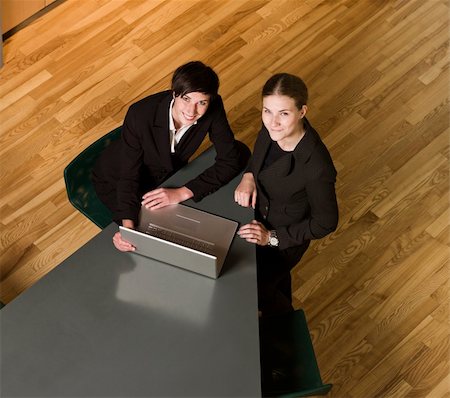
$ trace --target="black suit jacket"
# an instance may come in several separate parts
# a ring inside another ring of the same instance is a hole
[[[305,118],[306,133],[293,152],[286,155],[276,161],[267,168],[262,170],[265,158],[271,142],[267,129],[263,126],[256,141],[252,157],[247,170],[253,173],[257,186],[256,218],[265,224],[267,228],[276,230],[279,241],[279,250],[301,245],[310,240],[321,238],[335,230],[338,222],[338,209],[335,191],[336,171],[329,153],[319,136]]]
[[[251,153],[243,144],[236,141],[227,120],[221,96],[217,96],[210,104],[206,113],[184,135],[176,147],[176,153],[171,155],[170,148],[169,125],[169,106],[172,99],[172,91],[164,91],[145,98],[130,106],[123,125],[121,139],[114,143],[102,154],[93,171],[93,180],[98,196],[113,210],[113,219],[119,222],[123,219],[137,220],[142,194],[156,187],[178,170],[185,165],[200,145],[207,133],[217,153],[214,165],[196,177],[184,185],[194,193],[193,201],[198,201],[227,183],[244,169]]]

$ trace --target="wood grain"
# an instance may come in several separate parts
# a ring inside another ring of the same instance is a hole
[[[335,384],[329,397],[420,397],[437,398],[450,397],[449,358],[449,90],[449,3],[444,0],[338,0],[334,1],[316,0],[67,0],[9,38],[3,46],[5,64],[0,71],[0,198],[1,301],[9,303],[99,232],[98,228],[79,213],[67,202],[62,169],[85,147],[121,123],[130,104],[154,92],[168,88],[172,71],[187,60],[200,59],[214,67],[221,79],[220,89],[235,135],[252,147],[260,124],[260,89],[270,74],[283,71],[300,75],[310,88],[309,119],[327,143],[338,170],[337,190],[340,212],[338,231],[315,243],[293,271],[294,304],[306,312],[324,382]],[[198,153],[210,144],[206,139]]]

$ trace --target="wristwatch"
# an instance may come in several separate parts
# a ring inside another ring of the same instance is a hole
[[[277,238],[276,230],[271,230],[270,233],[268,245],[270,247],[278,247],[279,243],[278,236]]]

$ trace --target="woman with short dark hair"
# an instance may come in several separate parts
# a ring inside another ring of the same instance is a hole
[[[213,69],[199,61],[192,61],[177,68],[172,77],[172,89],[151,95],[131,105],[127,113],[122,129],[121,139],[113,143],[103,152],[93,171],[93,181],[97,194],[102,201],[112,212],[114,221],[128,228],[135,228],[141,205],[154,209],[181,202],[191,198],[196,202],[227,183],[242,171],[246,165],[251,152],[246,146],[235,139],[227,119],[222,100],[218,94],[219,80]],[[217,153],[215,163],[183,186],[178,188],[156,188],[164,181],[188,163],[189,159],[199,147],[207,134]],[[135,248],[117,232],[114,236],[113,243],[118,250],[131,251]]]

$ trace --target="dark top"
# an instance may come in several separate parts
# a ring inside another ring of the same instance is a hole
[[[264,160],[264,163],[261,170],[263,170],[267,168],[279,159],[284,156],[290,153],[290,151],[285,151],[279,147],[279,146],[276,142],[272,141],[271,141],[267,154]]]
[[[294,150],[276,160],[269,166],[262,169],[272,141],[267,130],[263,125],[257,138],[252,156],[247,171],[252,172],[256,183],[258,192],[255,213],[256,218],[260,221],[269,229],[275,229],[279,240],[279,249],[283,250],[292,247],[299,246],[312,239],[322,238],[336,229],[338,221],[338,209],[335,191],[336,171],[329,152],[317,133],[305,118],[304,121],[305,135]]]
[[[99,197],[113,210],[113,219],[118,222],[123,219],[137,220],[143,193],[155,188],[187,163],[207,134],[217,153],[214,165],[206,169],[199,175],[185,184],[194,194],[193,200],[198,201],[227,183],[243,170],[247,163],[250,153],[247,147],[235,139],[227,120],[221,96],[217,96],[210,104],[207,111],[184,135],[176,147],[176,153],[171,155],[170,148],[169,121],[169,106],[172,99],[172,91],[164,91],[145,98],[130,106],[124,121],[121,138],[106,149],[99,159],[93,171],[93,182]]]

